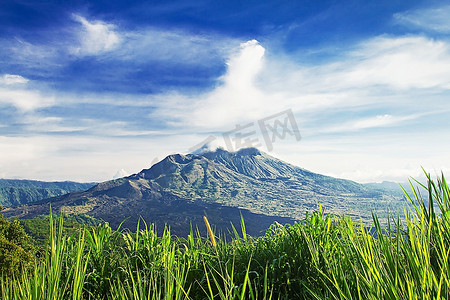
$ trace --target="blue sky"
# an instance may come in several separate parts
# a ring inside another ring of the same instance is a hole
[[[245,127],[255,144],[271,155],[316,172],[363,182],[390,180],[404,182],[408,176],[421,177],[421,165],[433,174],[450,171],[450,122],[448,117],[450,110],[450,2],[441,1],[32,1],[21,0],[0,2],[0,178],[24,178],[50,180],[104,181],[118,175],[135,173],[171,153],[186,153],[209,139],[212,146],[227,146],[224,133],[231,132],[238,126]],[[257,121],[291,110],[301,135],[300,141],[290,134],[277,138],[269,148]]]

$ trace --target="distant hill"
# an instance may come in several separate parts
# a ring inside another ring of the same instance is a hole
[[[95,183],[80,183],[67,181],[63,182],[47,182],[28,180],[0,179],[0,204],[6,207],[30,203],[76,191],[83,191],[88,189],[95,185]]]
[[[237,224],[242,213],[251,234],[258,234],[274,221],[282,223],[291,222],[304,218],[306,212],[316,210],[320,201],[327,213],[345,214],[370,220],[371,210],[385,212],[388,206],[398,207],[404,204],[402,197],[397,197],[379,188],[374,188],[351,181],[317,174],[274,158],[254,148],[247,148],[234,153],[219,149],[212,152],[185,155],[179,154],[171,155],[151,167],[131,176],[98,184],[87,191],[72,193],[34,204],[5,209],[2,213],[7,217],[13,216],[28,218],[47,213],[51,202],[53,212],[61,211],[71,214],[83,213],[108,222],[114,227],[127,218],[124,227],[135,228],[137,220],[141,217],[149,223],[156,223],[157,228],[162,228],[166,222],[175,234],[187,234],[190,224],[203,226],[202,216],[207,215],[211,223],[224,230],[229,227],[230,221]]]
[[[403,187],[407,193],[412,195],[412,191],[409,182],[399,183],[388,181],[384,181],[380,183],[366,183],[365,185],[372,188],[381,190],[386,191],[394,195],[398,196],[402,196],[405,194],[404,193],[401,187]],[[415,188],[419,185],[414,182],[413,181],[413,185]]]

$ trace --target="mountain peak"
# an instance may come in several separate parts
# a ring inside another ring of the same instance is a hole
[[[54,198],[51,202],[53,211],[86,213],[94,217],[103,219],[117,226],[126,218],[130,217],[124,224],[128,226],[142,217],[163,227],[165,222],[169,224],[177,234],[188,231],[190,222],[196,226],[202,222],[202,217],[207,213],[212,223],[226,229],[233,215],[238,218],[241,210],[246,220],[256,228],[253,232],[267,228],[262,221],[281,217],[298,219],[308,211],[316,209],[318,201],[335,213],[350,213],[354,216],[364,216],[371,219],[367,213],[372,207],[385,209],[387,204],[400,203],[401,197],[395,203],[396,197],[386,194],[382,190],[347,180],[320,175],[286,163],[255,148],[246,148],[233,152],[219,149],[201,154],[172,154],[150,168],[128,177],[102,183],[87,191]],[[24,207],[2,211],[4,216],[28,216],[49,213],[50,201]]]
[[[206,144],[188,155],[212,156],[217,155],[223,155],[223,154],[227,155],[248,156],[250,156],[263,155],[264,153],[258,149],[253,147],[246,148],[242,148],[234,152],[228,151],[222,148],[223,147],[218,147],[212,148],[209,144]]]
[[[242,148],[234,152],[231,152],[226,150],[222,148],[218,148],[213,151],[207,151],[200,154],[199,155],[205,157],[209,159],[215,159],[219,157],[231,159],[231,158],[242,157],[242,158],[247,157],[251,157],[261,155],[265,155],[265,153],[257,149],[258,148]]]
[[[259,149],[251,147],[252,148],[245,148],[239,149],[236,153],[236,155],[245,156],[253,156],[262,155],[262,153]]]
[[[247,176],[256,178],[263,177],[277,177],[281,175],[274,168],[275,159],[255,148],[242,148],[235,152],[230,152],[222,148],[218,148],[213,151],[207,151],[200,154],[173,154],[168,156],[148,169],[143,170],[135,176],[147,179],[155,179],[164,176],[171,176],[183,173],[187,170],[204,168],[208,165],[215,164],[214,168],[221,164],[222,168],[220,170],[224,171],[224,168],[230,171],[241,173]]]

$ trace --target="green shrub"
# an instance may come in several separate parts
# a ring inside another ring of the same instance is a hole
[[[34,249],[31,240],[17,220],[11,221],[4,219],[2,214],[0,214],[0,274],[10,276],[14,274],[18,275],[20,270],[21,271],[32,264],[34,260]]]

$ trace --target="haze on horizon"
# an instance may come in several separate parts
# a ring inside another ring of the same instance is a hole
[[[203,143],[230,148],[227,139],[239,127],[251,142],[240,146],[257,146],[270,155],[314,172],[362,182],[406,181],[409,176],[421,177],[421,166],[431,173],[450,172],[450,103],[450,5],[442,1],[377,1],[372,3],[337,1],[225,1],[208,3],[203,1],[126,1],[28,2],[11,0],[0,4],[0,178],[13,178],[47,180],[102,181],[126,174],[136,173],[172,153],[188,153]],[[279,126],[294,119],[302,138],[282,133],[270,146],[265,139],[260,122],[284,112],[292,112],[291,118],[280,117]],[[234,138],[232,147],[240,148]]]

